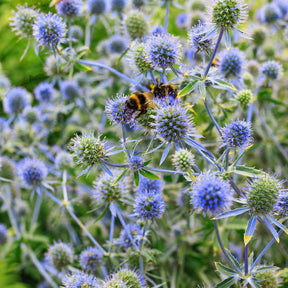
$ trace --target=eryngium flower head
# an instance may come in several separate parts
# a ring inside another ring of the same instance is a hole
[[[0,245],[4,245],[7,242],[8,238],[8,232],[7,228],[4,224],[0,224]]]
[[[152,180],[141,175],[140,174],[139,182],[139,186],[137,190],[137,191],[139,194],[148,193],[161,194],[163,189],[164,183],[162,179]]]
[[[19,174],[22,178],[24,183],[29,186],[39,185],[46,177],[48,175],[48,171],[44,163],[40,160],[29,158],[25,158],[24,160],[19,163],[18,168]]]
[[[148,287],[146,285],[146,282],[144,278],[138,271],[122,268],[112,275],[111,279],[118,279],[122,281],[128,286],[125,287],[142,288]],[[122,288],[122,286],[108,286],[109,288],[112,287],[120,287]]]
[[[184,29],[182,28],[188,28],[190,25],[190,14],[189,14],[185,12],[183,12],[178,15],[176,19],[176,23],[177,27]]]
[[[19,87],[17,88],[13,88],[8,91],[3,101],[4,112],[11,114],[12,113],[19,113],[23,111],[26,107],[30,105],[30,100],[27,91],[24,89]]]
[[[131,121],[133,117],[133,111],[125,108],[125,104],[128,98],[127,96],[123,95],[117,95],[117,97],[113,99],[108,100],[105,110],[110,120],[118,124],[129,124]]]
[[[60,82],[60,92],[62,96],[63,96],[65,100],[72,100],[78,98],[80,95],[80,90],[77,82],[75,81],[77,80],[72,79],[71,81],[67,80],[63,81]]]
[[[15,174],[16,169],[15,168],[15,164],[7,157],[0,157],[0,177],[11,180],[13,180],[15,177],[16,172]]]
[[[175,105],[169,106],[163,108],[157,109],[157,113],[155,121],[156,122],[155,129],[159,136],[161,138],[165,141],[170,142],[174,141],[179,143],[187,136],[194,136],[195,132],[194,124],[191,116],[187,112],[187,110],[179,105]]]
[[[126,37],[119,35],[113,35],[113,36],[109,38],[108,43],[108,48],[110,52],[111,53],[115,53],[120,54],[124,52],[128,47],[128,44],[129,42]]]
[[[74,253],[72,247],[68,244],[60,242],[59,242],[50,246],[48,250],[48,255],[54,267],[59,271],[71,264],[73,263]]]
[[[71,38],[74,40],[81,40],[83,36],[84,33],[83,32],[82,28],[80,26],[76,25],[72,25],[71,28]]]
[[[283,218],[286,218],[288,215],[288,195],[287,191],[282,191],[284,192],[280,192],[280,195],[274,212],[278,215]]]
[[[145,44],[143,43],[133,42],[130,49],[127,54],[128,60],[130,65],[133,70],[137,70],[140,74],[142,73],[144,74],[149,71],[153,70],[152,65],[147,56],[145,52]]]
[[[159,67],[163,69],[166,69],[176,64],[181,57],[182,51],[182,47],[180,43],[177,38],[167,33],[160,34],[156,34],[149,37],[145,45],[146,54],[153,67]]]
[[[268,61],[264,63],[263,64],[261,70],[261,74],[265,76],[269,79],[277,79],[282,73],[282,65],[276,61]]]
[[[53,85],[47,82],[41,82],[35,89],[35,95],[36,99],[40,101],[41,102],[49,102],[52,98],[53,100],[54,94],[54,90]]]
[[[248,90],[242,90],[237,93],[236,96],[237,101],[238,101],[243,108],[246,108],[250,102],[251,103],[253,100],[253,95],[252,91],[247,89]]]
[[[282,17],[282,13],[280,8],[274,3],[273,2],[265,5],[258,11],[258,18],[261,22],[271,24],[278,20]]]
[[[277,276],[275,272],[275,270],[271,271],[267,271],[260,273],[256,273],[255,275],[258,281],[259,285],[261,285],[262,288],[275,288],[279,287],[279,282],[278,284]]]
[[[33,34],[33,25],[35,22],[37,18],[38,14],[39,13],[32,8],[27,7],[27,5],[23,6],[19,5],[18,7],[17,5],[17,11],[13,11],[14,17],[11,18],[11,24],[9,24],[13,27],[12,29],[17,32],[16,33],[22,37],[31,37]]]
[[[33,34],[34,36],[40,44],[49,48],[50,49],[54,49],[59,43],[63,42],[66,32],[66,25],[61,18],[57,15],[50,12],[47,14],[42,14],[44,13],[39,14],[33,26]]]
[[[144,231],[144,229],[140,227],[140,224],[136,223],[138,224],[131,224],[127,225],[127,229],[130,231],[133,241],[137,247],[138,246],[144,242],[145,235],[143,235]],[[126,229],[123,229],[121,235],[121,244],[125,246],[127,248],[129,248],[133,246],[131,241],[126,231]]]
[[[234,28],[244,22],[247,16],[247,8],[245,4],[244,4],[242,0],[213,0],[214,4],[212,5],[211,12],[212,20],[211,22],[219,29],[227,30],[228,29]]]
[[[106,143],[99,138],[94,136],[93,133],[88,134],[84,133],[82,134],[84,135],[80,136],[76,135],[71,141],[69,148],[76,160],[77,165],[82,165],[91,166],[100,163],[107,158],[105,146]]]
[[[144,159],[139,155],[134,155],[128,160],[129,162],[129,167],[133,172],[141,170],[144,166]]]
[[[173,165],[176,167],[177,171],[185,172],[190,169],[190,170],[193,169],[194,163],[195,165],[194,159],[194,155],[189,151],[185,149],[181,149],[177,151],[176,151],[174,155],[173,156]]]
[[[216,215],[224,210],[229,209],[232,203],[233,197],[233,193],[228,182],[218,177],[214,174],[210,173],[206,173],[197,177],[197,181],[195,183],[192,188],[191,199],[191,204],[194,206],[192,207],[205,215],[208,214],[212,216]]]
[[[284,20],[286,15],[287,17],[288,13],[288,2],[285,0],[274,0],[273,3],[274,3],[278,6],[281,11],[282,15],[282,17]]]
[[[97,279],[92,275],[89,275],[81,271],[82,272],[78,272],[68,275],[67,274],[63,280],[62,285],[64,285],[60,287],[67,288],[90,288],[94,288],[99,287]]]
[[[88,0],[87,4],[88,6],[88,12],[91,14],[99,15],[105,13],[109,11],[110,7],[110,1],[104,0]]]
[[[264,42],[266,38],[266,32],[264,27],[258,26],[253,29],[252,34],[251,36],[253,40],[252,40],[255,45],[257,46],[261,46]]]
[[[236,120],[231,123],[226,125],[222,130],[222,137],[223,141],[228,147],[235,148],[244,148],[248,146],[251,142],[251,126],[250,122],[240,121],[241,120]]]
[[[103,288],[131,288],[127,286],[125,282],[120,279],[116,278],[112,278],[108,280],[106,280],[103,284]]]
[[[136,216],[142,219],[147,220],[151,220],[155,219],[160,218],[165,211],[165,202],[160,194],[150,193],[141,193],[136,197],[134,206],[134,210],[136,214]]]
[[[131,39],[134,40],[138,38],[142,38],[144,36],[148,33],[148,24],[147,20],[145,16],[141,11],[133,10],[127,14],[125,15],[124,24],[126,30]]]
[[[65,151],[62,151],[58,153],[55,159],[55,165],[56,169],[60,169],[63,170],[71,168],[73,165],[73,160],[72,155]]]
[[[225,78],[239,78],[243,72],[244,68],[245,60],[245,56],[243,52],[242,52],[237,48],[232,48],[234,49],[225,50],[221,53],[219,63],[220,73],[223,74]]]
[[[125,8],[127,4],[127,0],[111,0],[111,9],[112,11],[116,11],[120,12],[125,9]]]
[[[132,0],[133,4],[136,8],[140,8],[146,4],[146,0],[133,0],[133,2]]]
[[[112,202],[120,200],[125,192],[126,188],[126,184],[122,181],[118,181],[115,185],[116,178],[120,175],[119,171],[115,170],[113,170],[113,177],[109,175],[105,172],[102,172],[99,177],[93,184],[94,184],[93,195],[96,199],[98,204],[105,202],[112,203]]]
[[[81,7],[83,3],[82,4],[82,0],[60,0],[57,5],[57,10],[60,15],[64,15],[70,17],[80,14]]]
[[[207,34],[203,33],[207,28],[205,24],[200,23],[198,24],[193,26],[191,30],[189,30],[188,35],[189,42],[190,46],[196,50],[196,53],[200,52],[204,53],[209,54],[213,48],[213,40],[214,39],[210,38],[205,39],[206,35]]]
[[[248,206],[253,214],[258,214],[263,215],[268,214],[273,211],[278,200],[281,191],[283,191],[282,181],[279,180],[275,177],[265,173],[262,174],[262,175],[255,179],[250,183],[249,183],[247,199]]]
[[[88,247],[88,248],[82,251],[80,255],[80,264],[83,270],[91,272],[95,272],[96,268],[97,270],[101,264],[102,258],[102,253],[97,248],[93,247]]]

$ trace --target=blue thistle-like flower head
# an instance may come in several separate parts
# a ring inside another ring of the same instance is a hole
[[[72,100],[78,98],[80,95],[80,89],[78,84],[76,80],[72,79],[71,81],[67,80],[63,81],[60,82],[60,92],[62,96],[63,96],[65,100]]]
[[[284,17],[288,15],[288,2],[285,0],[273,0],[273,4],[274,3],[278,6],[281,11],[282,14],[282,18],[286,18]]]
[[[123,95],[117,95],[117,97],[109,100],[108,101],[106,105],[106,109],[105,110],[107,114],[109,119],[117,124],[128,124],[132,122],[133,116],[134,111],[125,108],[125,104],[128,98],[127,96]]]
[[[73,263],[74,255],[74,253],[72,247],[68,244],[60,242],[59,242],[50,246],[48,250],[48,256],[51,261],[53,266],[58,270],[60,271],[64,268]]]
[[[214,174],[210,173],[206,173],[197,177],[197,181],[195,183],[192,187],[191,198],[191,203],[196,211],[197,210],[205,215],[208,214],[212,216],[216,215],[220,212],[226,209],[229,209],[232,203],[233,197],[233,193],[228,182],[218,177]]]
[[[99,287],[99,284],[95,276],[91,275],[89,275],[81,271],[82,272],[78,272],[68,275],[66,275],[62,282],[63,288],[94,288]]]
[[[195,132],[196,132],[192,118],[192,116],[188,114],[186,109],[180,105],[171,105],[173,106],[168,106],[157,109],[157,114],[155,120],[155,130],[158,134],[160,138],[167,142],[176,142],[181,143],[186,136],[195,136]]]
[[[108,43],[108,49],[112,54],[115,53],[120,54],[124,52],[128,47],[129,42],[127,38],[123,36],[119,35],[113,35],[113,36],[109,38]]]
[[[88,248],[82,251],[80,255],[80,264],[83,270],[91,272],[95,272],[95,270],[99,268],[100,265],[102,260],[102,253],[97,248],[93,247],[88,247]]]
[[[127,5],[127,0],[111,0],[111,9],[112,11],[116,11],[120,12],[124,10]]]
[[[211,52],[213,48],[213,39],[211,38],[203,39],[206,37],[205,30],[207,30],[207,26],[201,23],[200,23],[198,24],[193,26],[192,28],[188,33],[189,42],[190,46],[196,50],[196,54],[198,52],[208,53],[207,54]]]
[[[13,88],[8,91],[3,101],[4,112],[11,114],[13,113],[18,114],[16,113],[21,113],[24,109],[30,105],[30,99],[26,90],[20,87],[16,87],[18,88]]]
[[[245,56],[243,52],[242,52],[237,48],[232,48],[234,49],[225,50],[221,53],[219,62],[220,72],[220,73],[224,75],[225,78],[239,78],[242,74],[244,70],[245,58]]]
[[[120,181],[115,184],[115,182],[117,178],[120,174],[120,172],[116,170],[113,170],[113,177],[109,175],[105,172],[102,172],[99,177],[94,183],[93,195],[97,201],[97,204],[105,202],[112,203],[112,202],[121,200],[126,191],[126,185],[124,180]]]
[[[184,29],[184,28],[188,28],[190,25],[190,15],[188,13],[184,12],[178,15],[176,19],[176,23],[177,27]]]
[[[251,144],[251,126],[250,122],[248,122],[237,120],[225,126],[222,130],[223,134],[222,135],[223,142],[229,147],[234,148],[245,148]]]
[[[56,169],[59,169],[63,170],[71,168],[73,165],[73,160],[72,155],[65,151],[60,151],[57,155],[55,159],[55,165]]]
[[[54,49],[59,43],[63,42],[66,34],[66,25],[63,21],[61,17],[60,18],[57,14],[53,14],[50,12],[47,14],[42,14],[44,13],[39,14],[33,26],[33,34],[34,36],[41,45],[45,46],[50,49]]]
[[[133,172],[141,170],[144,166],[144,160],[142,156],[138,155],[133,155],[132,157],[128,159],[129,163],[129,167]]]
[[[282,73],[282,65],[276,61],[268,61],[264,63],[263,62],[261,69],[261,74],[268,78],[269,79],[274,79],[272,80],[279,78],[279,77]]]
[[[152,27],[151,34],[154,35],[163,34],[167,33],[164,28],[164,27],[159,25],[157,26]]]
[[[75,16],[80,14],[80,12],[82,5],[83,5],[82,0],[60,0],[57,5],[57,10],[60,15],[64,15],[68,17],[70,17]]]
[[[149,37],[146,42],[145,47],[146,54],[152,65],[165,69],[169,68],[175,64],[180,60],[182,52],[182,47],[180,43],[177,38],[167,33],[162,34],[155,34]]]
[[[193,169],[194,164],[195,166],[194,156],[191,152],[185,149],[179,149],[178,152],[177,150],[173,156],[173,165],[176,167],[177,171],[185,172],[190,169],[190,170]]]
[[[146,4],[146,0],[133,0],[133,2],[132,0],[133,4],[136,8],[140,8]]]
[[[136,216],[142,219],[147,220],[151,220],[155,219],[160,218],[165,211],[165,206],[166,208],[165,202],[161,195],[160,194],[152,193],[142,193],[137,196],[135,200],[134,209]]]
[[[139,186],[137,190],[137,191],[139,194],[144,193],[148,193],[161,194],[163,190],[164,182],[162,179],[152,180],[141,175],[140,174],[139,182]]]
[[[54,94],[54,90],[53,85],[47,82],[41,82],[35,89],[35,95],[36,99],[40,101],[41,102],[49,102],[52,98],[53,100]]]
[[[2,224],[0,224],[0,245],[4,245],[7,242],[8,238],[8,231],[6,225]]]
[[[88,6],[88,12],[91,14],[99,15],[105,13],[107,13],[110,9],[110,1],[104,0],[88,0],[87,4]]]
[[[129,13],[125,14],[124,21],[123,23],[126,30],[129,36],[132,40],[134,40],[138,38],[141,38],[147,34],[148,34],[148,22],[145,15],[140,11],[136,10],[131,10]]]
[[[276,21],[282,18],[282,14],[281,10],[278,5],[277,5],[273,2],[272,2],[265,5],[259,10],[257,15],[259,20],[264,23],[272,24]]]
[[[278,199],[277,204],[274,210],[274,213],[278,215],[283,218],[286,218],[288,215],[288,193],[285,189],[285,191],[280,192],[279,198]]]
[[[32,8],[27,7],[27,5],[23,6],[19,5],[17,7],[17,11],[13,11],[14,17],[11,18],[11,24],[9,24],[13,27],[12,29],[17,32],[16,33],[22,37],[31,37],[33,34],[33,25],[35,22],[37,18],[38,14],[38,12]]]
[[[45,165],[41,160],[29,158],[26,158],[18,164],[18,171],[22,178],[24,183],[29,186],[39,185],[46,177],[48,175],[48,171]]]
[[[145,235],[143,235],[144,231],[143,227],[142,229],[139,223],[136,224],[131,224],[127,225],[127,228],[130,232],[133,239],[133,242],[137,245],[135,246],[139,246],[141,242],[145,242]],[[122,244],[127,248],[129,248],[133,246],[131,241],[125,229],[123,229],[121,235],[121,244]]]

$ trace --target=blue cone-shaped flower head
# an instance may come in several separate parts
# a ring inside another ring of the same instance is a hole
[[[116,280],[117,279],[126,284],[127,285],[123,287],[125,288],[131,287],[136,288],[143,288],[147,287],[146,282],[144,278],[140,273],[140,272],[136,270],[132,270],[124,268],[122,268],[116,272],[111,276],[111,281],[112,279]],[[122,286],[106,286],[104,285],[105,288],[107,287],[112,288],[116,287],[120,287],[122,288]]]
[[[233,193],[228,182],[222,179],[214,174],[210,173],[206,173],[199,176],[196,181],[192,188],[191,199],[191,203],[194,209],[197,210],[205,215],[208,214],[214,216],[226,209],[229,209],[231,206],[233,198]]]
[[[29,37],[33,36],[33,26],[37,18],[38,14],[38,12],[32,8],[27,7],[27,5],[23,6],[19,5],[18,7],[17,5],[17,11],[13,11],[14,17],[11,18],[11,24],[9,24],[13,27],[12,29],[17,32],[16,33],[22,37]]]
[[[7,242],[8,238],[8,232],[7,228],[4,224],[0,224],[0,245],[4,245]]]
[[[82,5],[83,5],[82,0],[60,0],[57,5],[57,10],[60,15],[64,15],[68,17],[70,17],[75,16],[80,14],[80,12]]]
[[[152,27],[151,32],[152,35],[165,34],[166,32],[163,26],[157,25],[159,26],[156,26]]]
[[[111,54],[115,53],[120,54],[124,52],[128,47],[129,42],[127,38],[123,36],[119,35],[115,35],[110,38],[109,37],[108,44],[108,48]]]
[[[102,253],[97,248],[93,247],[88,247],[88,248],[82,251],[80,255],[80,264],[83,270],[91,272],[95,272],[99,267],[101,265],[102,257]]]
[[[269,79],[274,79],[272,80],[279,78],[279,77],[282,73],[282,65],[276,61],[268,61],[264,63],[263,62],[261,69],[261,74],[268,78]]]
[[[141,170],[144,166],[144,160],[142,156],[138,155],[134,155],[130,158],[129,159],[129,167],[133,172]]]
[[[257,214],[262,215],[268,214],[274,210],[278,200],[280,194],[283,190],[283,182],[275,177],[270,175],[264,172],[262,175],[256,178],[249,184],[248,189],[247,200],[248,206],[253,215]]]
[[[237,120],[225,126],[222,130],[222,137],[223,141],[228,147],[233,148],[243,148],[241,149],[248,147],[251,143],[252,138],[251,137],[251,127],[250,122],[248,122]]]
[[[273,3],[274,3],[278,6],[281,11],[282,15],[282,18],[286,18],[284,17],[288,15],[288,2],[285,0],[274,0]]]
[[[108,100],[106,107],[106,110],[105,110],[107,114],[109,119],[113,122],[119,124],[128,124],[132,122],[133,116],[134,111],[129,109],[125,109],[125,104],[128,99],[128,97],[124,95],[117,95],[117,97],[113,99]]]
[[[53,85],[47,82],[41,82],[35,89],[35,95],[36,99],[40,101],[41,102],[48,102],[53,99],[54,95],[54,90]]]
[[[63,96],[65,100],[73,100],[79,97],[80,97],[80,89],[76,80],[72,79],[71,81],[67,80],[63,81],[60,82],[60,92],[62,96]]]
[[[62,282],[63,288],[93,288],[100,287],[98,282],[95,276],[86,274],[87,273],[81,272],[75,272],[75,273],[68,275],[66,275]]]
[[[184,12],[178,15],[176,19],[176,23],[177,27],[184,29],[182,28],[188,28],[190,25],[190,15],[188,13]]]
[[[145,48],[146,54],[152,65],[160,68],[165,69],[169,68],[175,64],[179,61],[182,55],[182,46],[177,38],[167,33],[162,34],[156,34],[149,37],[146,43]]]
[[[47,14],[42,14],[44,13],[39,14],[33,26],[33,34],[36,39],[41,45],[45,46],[50,49],[54,49],[59,43],[63,42],[66,34],[66,25],[63,21],[61,17],[60,18],[57,14],[53,14],[50,12]]]
[[[88,6],[88,12],[91,14],[99,15],[108,12],[110,8],[110,1],[104,0],[88,0],[87,4]]]
[[[145,229],[141,228],[140,224],[136,223],[138,224],[131,224],[127,225],[127,228],[130,232],[133,239],[133,242],[137,245],[135,246],[139,246],[141,242],[145,241],[145,235],[143,235]],[[132,247],[133,245],[125,229],[123,229],[121,235],[121,244],[128,248]]]
[[[259,10],[257,15],[259,20],[264,23],[272,24],[273,23],[278,20],[282,17],[282,13],[280,8],[273,2],[265,5]]]
[[[194,124],[191,115],[188,115],[187,110],[183,107],[179,105],[174,105],[165,107],[157,109],[157,114],[155,120],[155,130],[158,134],[160,138],[167,142],[176,142],[181,143],[186,136],[195,136],[195,132],[196,132]]]
[[[225,50],[220,54],[220,58],[219,63],[220,73],[224,75],[224,77],[228,79],[231,78],[240,78],[244,70],[245,58],[245,57],[244,53],[239,50],[238,48],[234,48],[234,49]]]
[[[139,194],[144,193],[148,193],[161,194],[163,190],[164,182],[162,179],[152,180],[141,175],[140,174],[139,182],[139,186],[137,190],[137,191]]]
[[[24,183],[29,186],[39,185],[45,179],[48,174],[48,171],[44,163],[40,160],[30,158],[26,158],[18,164],[18,171],[22,178]]]
[[[68,244],[60,242],[59,242],[50,246],[48,252],[49,257],[53,265],[56,269],[60,271],[73,263],[74,253],[72,247]]]
[[[206,35],[207,34],[203,33],[207,28],[205,24],[200,23],[198,24],[193,26],[192,29],[188,32],[189,42],[190,46],[196,50],[196,53],[200,52],[209,54],[212,51],[213,47],[213,40],[214,39],[210,38],[205,39]]]
[[[137,196],[135,200],[134,209],[136,216],[142,219],[147,220],[151,220],[155,219],[160,218],[165,211],[165,202],[160,194],[150,193],[142,193]]]
[[[147,0],[133,0],[133,2],[132,0],[133,4],[136,8],[140,8],[145,5]]]
[[[288,215],[288,192],[286,191],[282,191],[284,192],[280,192],[280,196],[279,196],[277,204],[275,209],[274,212],[276,214],[283,218],[286,218]]]
[[[27,91],[24,89],[19,87],[17,88],[13,88],[8,91],[3,101],[4,111],[5,112],[10,114],[15,113],[15,114],[20,113],[28,106],[30,105],[30,100]]]
[[[120,12],[124,10],[127,5],[127,0],[111,0],[111,9],[112,11],[116,11]]]

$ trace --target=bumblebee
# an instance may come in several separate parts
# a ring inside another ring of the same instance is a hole
[[[174,99],[176,99],[178,95],[178,91],[176,87],[174,85],[170,84],[156,83],[158,84],[151,84],[150,86],[151,92],[142,92],[136,91],[132,93],[125,103],[125,111],[130,110],[131,112],[129,113],[135,113],[133,112],[139,111],[138,115],[135,118],[135,120],[141,116],[142,115],[146,114],[154,99],[162,99],[166,97],[171,97]]]
[[[219,57],[215,57],[212,62],[211,66],[214,67],[218,67],[219,65],[220,60]]]

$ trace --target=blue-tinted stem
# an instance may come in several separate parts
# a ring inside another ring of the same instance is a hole
[[[220,134],[221,137],[222,134],[221,129],[219,125],[215,119],[210,109],[208,104],[207,97],[206,97],[204,101],[205,107],[208,113],[208,114],[214,125],[217,129],[219,134]]]
[[[31,41],[31,37],[29,37],[27,43],[26,47],[20,59],[20,63],[22,61],[27,53],[30,46]]]
[[[109,162],[104,160],[103,163],[109,166],[120,168],[127,168],[130,166],[127,164],[117,164]]]
[[[68,202],[68,197],[66,184],[67,180],[67,170],[65,170],[67,169],[63,170],[62,179],[62,184],[63,198],[65,202]]]
[[[109,239],[110,245],[108,251],[109,254],[111,250],[111,249],[112,245],[111,247],[112,240],[113,242],[113,238],[115,223],[115,217],[112,213],[111,215],[110,228]]]
[[[170,1],[166,0],[166,11],[165,18],[164,31],[167,32],[168,25],[169,15],[169,2]]]
[[[220,236],[217,220],[213,220],[217,239],[223,253],[228,261],[239,274],[241,274],[241,271],[239,269],[230,258],[225,249]]]
[[[260,121],[264,129],[276,146],[280,152],[284,157],[287,162],[288,160],[288,155],[284,148],[282,146],[277,139],[264,120],[261,115],[259,111],[255,105],[254,109],[255,113]]]
[[[37,193],[37,197],[35,205],[33,212],[33,214],[30,227],[33,227],[37,223],[40,211],[42,200],[42,194],[40,190],[39,192],[41,193]]]
[[[27,250],[28,253],[33,263],[41,274],[49,284],[52,288],[58,288],[58,286],[53,280],[51,277],[46,271],[41,263],[37,258],[35,254],[34,254],[32,250],[30,250],[26,245]],[[25,247],[25,244],[21,243],[24,245]]]
[[[248,256],[249,246],[249,242],[245,247],[244,251],[244,255],[245,269],[245,276],[248,274],[249,268]]]
[[[71,19],[69,16],[68,23],[68,34],[69,48],[72,49],[72,32],[71,25],[72,21],[71,23]]]
[[[227,171],[229,164],[229,153],[230,151],[228,147],[226,150],[226,154],[225,157],[226,155],[225,160],[225,170]]]
[[[145,166],[144,169],[148,170],[162,173],[175,174],[187,174],[186,172],[182,172],[178,171],[169,170],[157,168]],[[198,175],[198,173],[193,173],[194,175]]]
[[[106,253],[106,252],[93,236],[92,236],[88,230],[80,220],[69,207],[66,207],[68,212],[75,221],[85,233],[97,248],[104,254]]]
[[[204,73],[204,79],[207,76],[210,69],[213,61],[215,57],[220,44],[222,38],[224,33],[224,31],[225,30],[221,29],[215,46],[212,54],[208,64]]]
[[[90,19],[88,19],[85,29],[85,46],[89,48],[90,47],[91,37],[91,33],[90,28],[91,30],[90,23]]]

